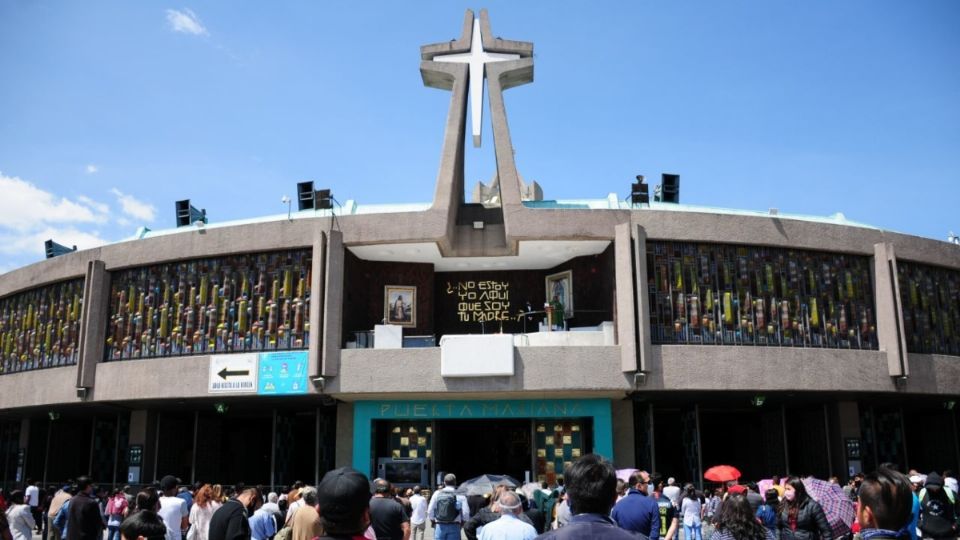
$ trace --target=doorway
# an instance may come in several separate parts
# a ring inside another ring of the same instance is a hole
[[[532,444],[531,421],[527,419],[515,420],[445,420],[436,422],[435,453],[436,459],[435,472],[455,473],[460,482],[484,474],[507,474],[520,481],[524,480],[525,472],[532,470]]]

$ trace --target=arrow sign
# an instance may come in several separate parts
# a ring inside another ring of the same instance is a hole
[[[208,393],[215,394],[257,393],[258,359],[258,353],[244,353],[242,354],[218,355],[211,356],[208,374]]]
[[[225,366],[218,374],[222,379],[226,380],[228,377],[249,376],[251,370],[229,370]]]

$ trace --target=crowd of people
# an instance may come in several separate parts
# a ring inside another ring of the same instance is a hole
[[[417,486],[401,492],[384,479],[373,479],[351,468],[341,468],[328,472],[316,487],[297,483],[289,489],[266,493],[264,487],[238,485],[230,488],[201,483],[186,487],[171,475],[134,494],[129,486],[107,493],[86,476],[44,493],[29,479],[26,489],[0,495],[0,540],[33,540],[34,530],[45,540],[104,540],[167,540],[424,540],[428,522],[436,540],[534,540],[602,539],[681,540],[705,540],[704,528],[712,532],[707,540],[835,540],[840,537],[821,505],[809,493],[802,478],[770,479],[759,484],[731,482],[705,492],[639,469],[620,481],[611,462],[591,453],[571,463],[557,486],[542,485],[531,494],[511,485],[493,486],[493,492],[469,497],[458,492],[457,477],[448,473],[435,493]],[[873,473],[856,475],[842,490],[857,505],[852,521],[842,525],[861,540],[957,539],[958,529],[957,481],[952,472],[904,475],[888,464]]]

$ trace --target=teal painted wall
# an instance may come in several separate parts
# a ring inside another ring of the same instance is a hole
[[[551,418],[592,418],[594,447],[591,451],[612,460],[613,454],[611,405],[609,399],[546,399],[542,400],[414,400],[360,401],[354,402],[354,422],[353,467],[370,476],[372,463],[372,422],[376,420],[408,419],[435,420],[440,419]]]

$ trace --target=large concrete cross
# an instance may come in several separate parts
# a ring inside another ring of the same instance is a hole
[[[517,242],[510,234],[511,222],[506,216],[523,212],[519,180],[506,115],[503,93],[506,89],[533,82],[533,43],[494,38],[486,10],[481,10],[477,18],[472,11],[466,10],[460,38],[421,47],[421,75],[426,86],[451,91],[436,189],[432,208],[447,224],[447,233],[436,241],[445,256],[505,255],[516,254]],[[473,234],[472,226],[458,232],[458,213],[464,202],[464,170],[467,106],[468,96],[472,101],[474,145],[479,146],[481,139],[481,113],[483,105],[485,80],[489,102],[496,166],[501,198],[500,212],[504,217],[503,225],[481,229],[483,250],[473,250],[471,241],[453,241],[457,235]],[[499,242],[491,242],[494,236],[500,237]]]
[[[481,147],[482,114],[483,96],[484,98],[485,64],[520,59],[520,54],[488,52],[483,47],[480,19],[474,19],[470,51],[465,53],[457,53],[433,56],[433,61],[440,62],[465,63],[469,65],[469,91],[471,112],[472,134],[474,147]]]

